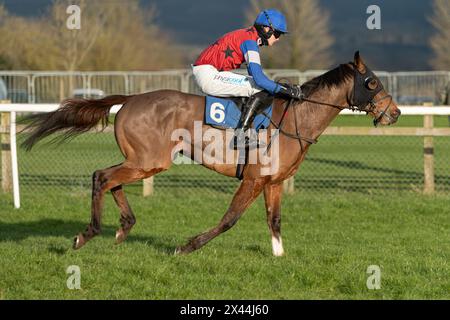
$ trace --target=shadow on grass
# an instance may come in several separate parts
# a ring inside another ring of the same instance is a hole
[[[72,240],[77,233],[86,229],[86,223],[77,221],[67,221],[59,219],[41,219],[43,220],[28,222],[4,223],[0,223],[0,242],[9,241],[20,241],[34,237],[64,237]],[[171,246],[168,239],[151,236],[134,235],[133,230],[125,241],[132,242],[141,243],[154,248],[159,252],[170,255],[175,251],[175,246]],[[111,238],[112,246],[115,240],[114,236],[118,226],[106,225],[102,225],[102,234],[97,237],[105,236]],[[59,255],[65,254],[70,248],[66,248],[62,246],[49,245],[48,251]]]
[[[268,251],[264,250],[263,249],[260,245],[246,245],[244,248],[244,250],[263,256],[269,256]]]

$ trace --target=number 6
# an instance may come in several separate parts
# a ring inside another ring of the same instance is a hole
[[[225,117],[225,108],[221,103],[217,102],[216,102],[211,105],[210,114],[210,116],[214,121],[218,123],[222,123],[224,121]]]

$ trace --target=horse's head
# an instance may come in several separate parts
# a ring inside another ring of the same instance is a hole
[[[389,125],[396,122],[401,113],[395,102],[393,100],[391,95],[387,93],[378,77],[365,65],[358,51],[356,51],[354,57],[353,66],[355,70],[354,83],[352,92],[349,98],[349,104],[362,111],[365,111],[373,117],[375,127],[379,124],[384,125]]]

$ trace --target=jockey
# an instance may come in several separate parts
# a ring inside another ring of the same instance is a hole
[[[301,91],[299,87],[275,82],[269,79],[264,73],[261,66],[259,50],[259,46],[272,46],[279,40],[280,36],[288,32],[286,20],[283,14],[274,9],[268,9],[260,12],[251,28],[235,30],[224,35],[202,52],[193,65],[193,74],[197,83],[203,92],[209,95],[223,97],[249,97],[246,107],[243,108],[234,139],[235,146],[244,144],[250,148],[258,146],[256,134],[252,129],[249,138],[245,133],[250,127],[257,113],[269,105],[263,102],[276,95],[280,95],[290,98],[301,99]],[[247,70],[249,75],[241,75],[230,71],[239,68],[243,62],[247,62]]]

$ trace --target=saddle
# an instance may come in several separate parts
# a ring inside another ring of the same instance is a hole
[[[235,129],[238,125],[242,110],[245,106],[249,98],[250,97],[230,97],[228,98],[212,96],[207,95],[205,101],[206,101],[204,123],[220,129],[228,129],[230,128]],[[253,126],[256,131],[264,128],[268,128],[270,124],[270,119],[272,115],[272,106],[271,104],[266,107],[258,114],[256,116],[253,122]]]

